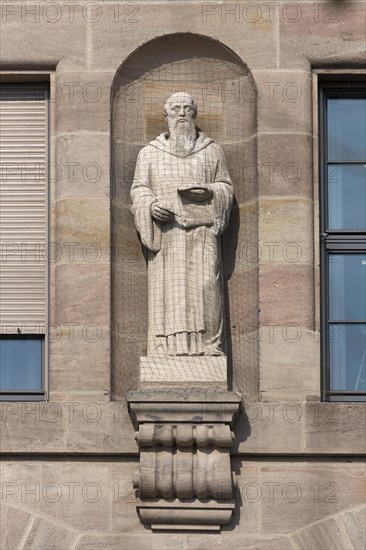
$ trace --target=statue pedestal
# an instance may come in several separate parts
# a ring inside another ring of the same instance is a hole
[[[234,442],[232,427],[234,416],[238,413],[241,396],[235,392],[215,390],[176,390],[170,391],[133,391],[128,394],[129,406],[138,428],[136,436],[140,451],[139,469],[135,471],[133,483],[138,495],[137,510],[143,523],[151,526],[152,530],[166,530],[219,531],[222,525],[227,524],[231,519],[235,506],[235,476],[231,470],[230,451]]]
[[[213,382],[226,383],[227,379],[227,360],[226,356],[176,356],[172,357],[140,357],[140,382],[145,383],[152,382],[165,382],[169,383],[174,382],[178,383],[185,382]]]

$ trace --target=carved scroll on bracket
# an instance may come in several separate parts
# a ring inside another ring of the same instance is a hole
[[[138,473],[135,477],[135,486],[139,491],[140,498],[153,498],[208,499],[229,500],[233,498],[231,469],[229,449],[233,441],[233,435],[228,425],[175,425],[143,424],[136,436],[140,447],[140,468]]]
[[[231,472],[230,449],[235,439],[230,426],[234,413],[238,408],[240,397],[236,394],[230,394],[235,397],[226,403],[216,395],[216,407],[209,400],[201,401],[201,415],[197,413],[197,401],[175,401],[172,408],[168,402],[150,403],[151,410],[150,420],[146,418],[146,402],[137,403],[135,391],[135,401],[130,400],[130,407],[136,414],[139,427],[136,437],[140,450],[140,465],[134,476],[134,485],[140,499],[137,507],[141,520],[157,530],[165,529],[174,530],[219,530],[220,526],[230,521],[234,508],[235,475]],[[225,409],[224,415],[226,422],[217,422],[219,408]],[[180,404],[183,422],[173,422]],[[232,414],[227,415],[227,409],[232,410]],[[230,392],[224,392],[226,398]],[[216,421],[210,422],[213,417]]]

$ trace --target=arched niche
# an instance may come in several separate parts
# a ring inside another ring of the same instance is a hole
[[[112,88],[111,106],[111,167],[112,185],[111,200],[112,222],[112,312],[113,326],[112,349],[112,394],[115,399],[122,399],[128,390],[137,388],[139,361],[140,356],[146,355],[147,327],[147,267],[130,211],[130,191],[137,155],[140,149],[167,128],[162,109],[166,100],[174,92],[183,91],[192,95],[198,103],[197,125],[223,147],[234,184],[236,198],[229,227],[223,237],[225,276],[227,343],[229,370],[229,389],[242,391],[246,400],[257,400],[259,391],[258,338],[258,280],[257,243],[258,221],[256,155],[257,136],[256,111],[256,90],[248,67],[230,50],[213,38],[187,33],[162,36],[146,43],[130,55],[117,71]]]

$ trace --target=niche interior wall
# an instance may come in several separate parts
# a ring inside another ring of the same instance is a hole
[[[198,103],[197,127],[223,147],[234,186],[235,200],[229,226],[223,237],[223,245],[225,280],[227,350],[229,370],[229,388],[242,392],[244,400],[257,400],[259,392],[258,331],[258,260],[256,252],[258,237],[258,187],[256,166],[257,145],[256,89],[248,67],[236,54],[214,39],[189,33],[162,36],[146,43],[135,51],[122,63],[115,76],[111,94],[111,145],[112,291],[112,395],[115,400],[123,399],[129,390],[136,389],[140,357],[146,355],[147,335],[147,267],[143,252],[138,240],[130,209],[131,205],[130,192],[137,155],[141,148],[167,128],[163,113],[164,102],[173,92],[182,91],[191,94]]]

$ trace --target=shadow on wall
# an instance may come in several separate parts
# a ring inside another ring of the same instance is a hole
[[[258,323],[258,260],[246,251],[257,248],[258,218],[256,161],[257,157],[256,115],[256,92],[252,77],[246,66],[233,52],[217,41],[207,37],[188,33],[163,36],[147,43],[131,54],[118,70],[112,86],[111,109],[111,140],[112,284],[112,312],[113,326],[112,349],[112,393],[122,400],[128,390],[137,388],[139,357],[146,355],[147,335],[147,269],[130,210],[130,192],[137,155],[140,149],[166,129],[163,107],[167,98],[174,92],[183,91],[193,96],[198,104],[197,125],[223,147],[234,186],[236,199],[228,228],[223,237],[226,307],[227,348],[229,363],[229,387],[242,392],[246,400],[257,400],[259,391],[258,341],[256,334]]]

